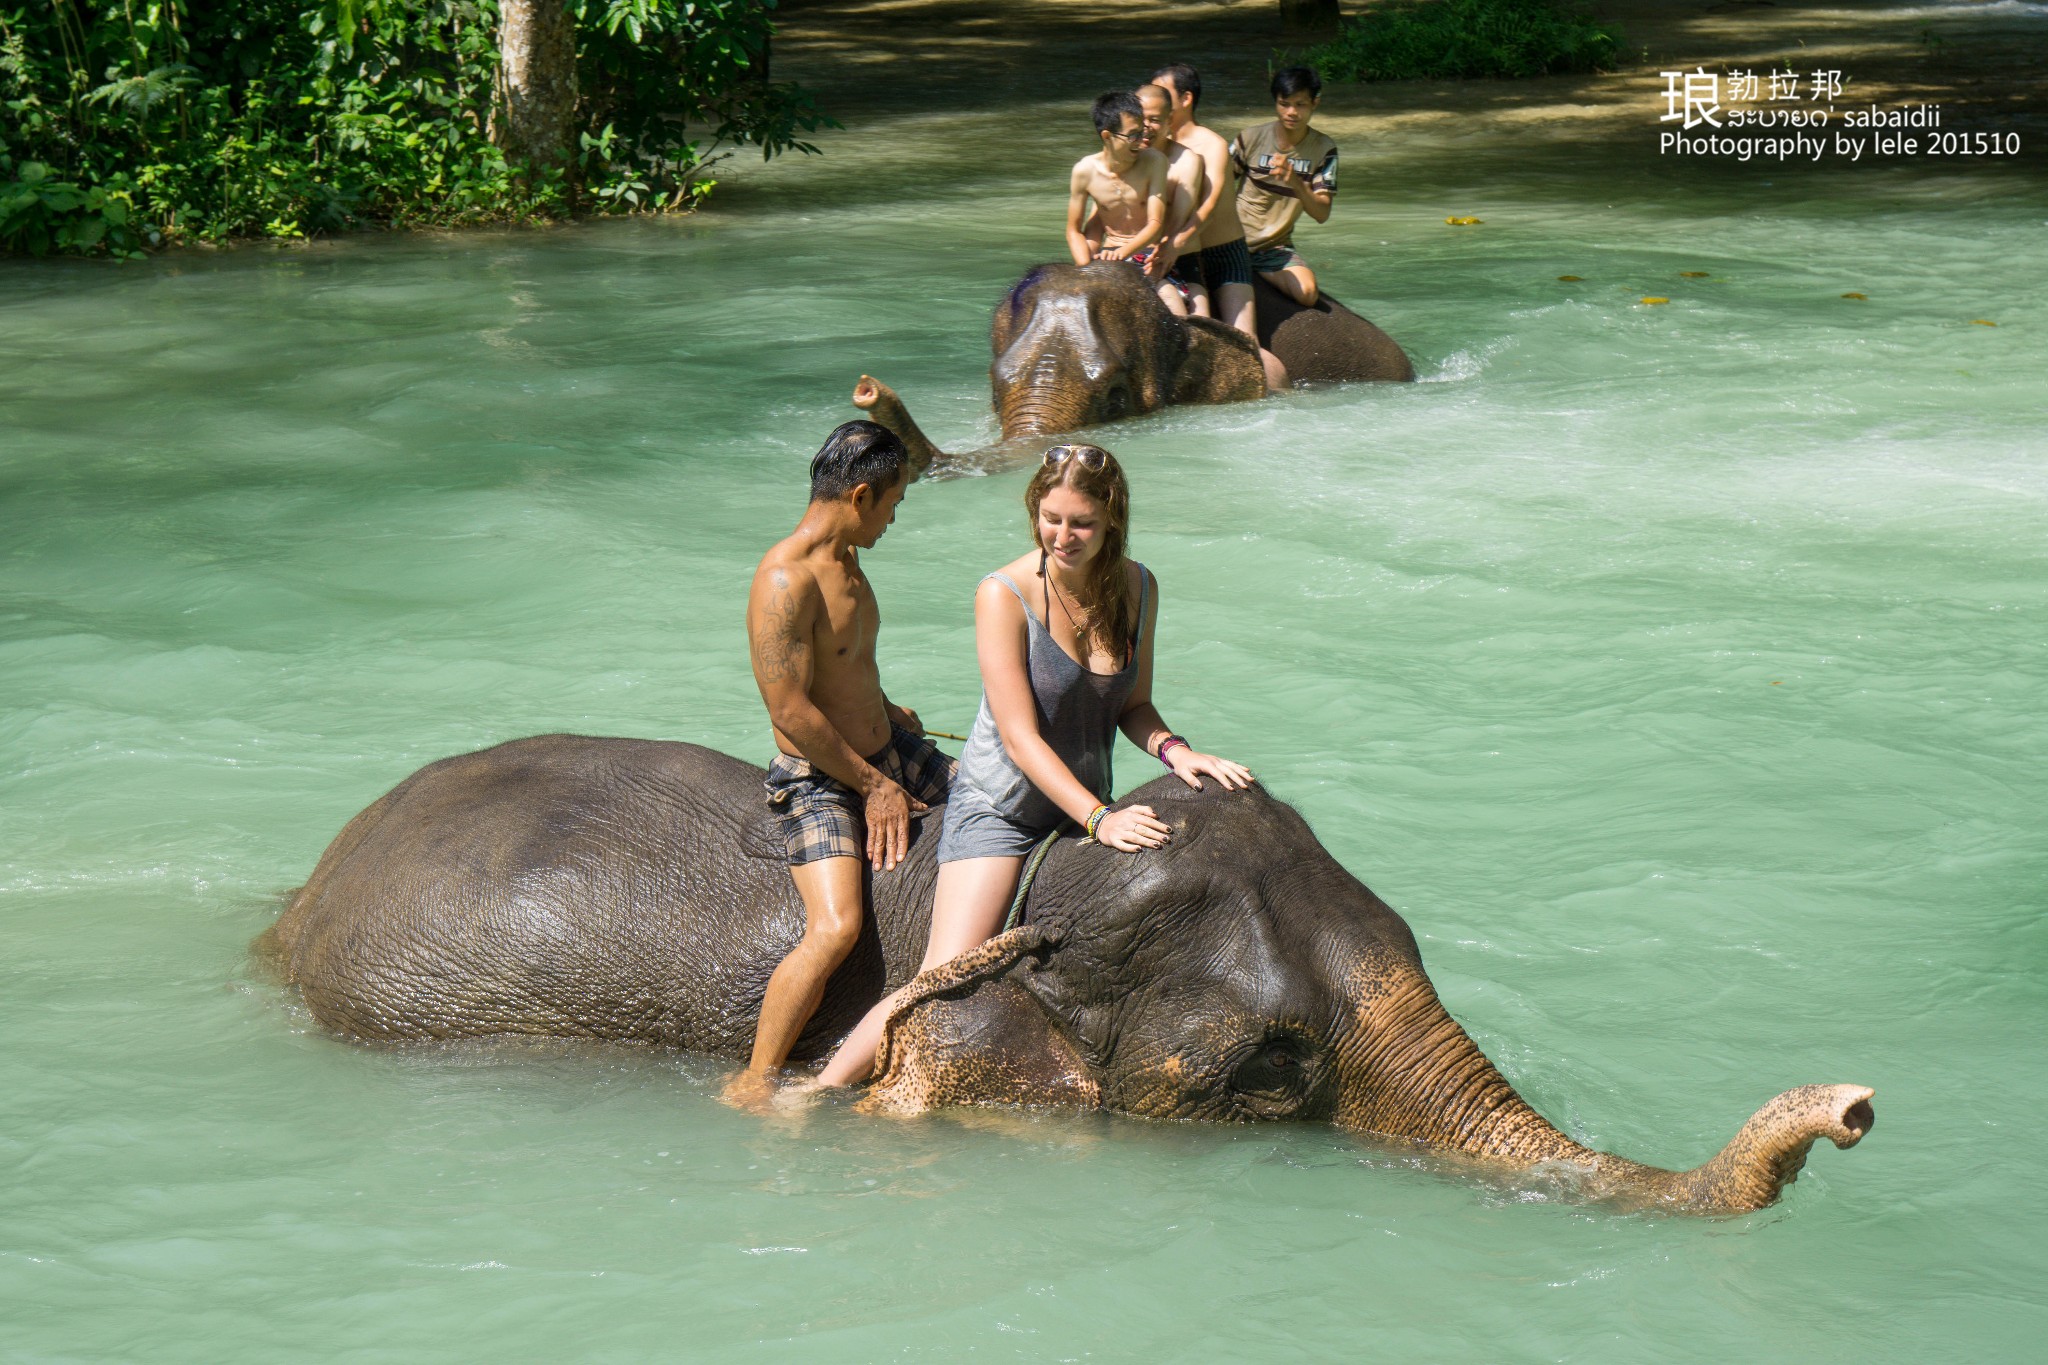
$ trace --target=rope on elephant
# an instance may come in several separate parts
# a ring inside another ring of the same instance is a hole
[[[1028,858],[1003,925],[1003,932],[1016,928],[1021,921],[1025,904],[1036,875],[1051,847],[1062,831],[1063,825],[1046,836],[1037,844]]]

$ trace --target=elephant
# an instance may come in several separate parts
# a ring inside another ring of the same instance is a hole
[[[821,1058],[884,993],[910,982],[890,1014],[861,1110],[907,1114],[972,1104],[1075,1106],[1158,1120],[1311,1120],[1514,1168],[1567,1172],[1581,1195],[1676,1210],[1731,1214],[1772,1204],[1820,1136],[1849,1148],[1875,1123],[1868,1087],[1805,1085],[1771,1099],[1717,1156],[1689,1172],[1657,1169],[1579,1146],[1522,1100],[1438,1000],[1408,925],[1323,848],[1300,813],[1259,786],[1233,793],[1162,777],[1125,797],[1151,805],[1174,831],[1165,849],[1127,855],[1064,833],[1046,842],[1024,882],[1012,928],[951,963],[916,975],[928,926],[940,806],[920,816],[906,860],[871,877],[869,922],[796,1047],[796,1060]],[[255,945],[329,1032],[367,1044],[521,1034],[620,1040],[743,1060],[768,976],[802,934],[803,912],[762,794],[760,767],[684,742],[549,734],[442,760],[419,770],[350,821]]]
[[[1084,266],[1049,264],[1033,267],[996,305],[991,326],[991,386],[1003,442],[1070,432],[1177,404],[1237,402],[1260,398],[1268,392],[1257,348],[1248,336],[1211,318],[1178,318],[1158,298],[1139,271],[1121,262],[1095,262]],[[1384,332],[1325,293],[1312,308],[1299,305],[1261,279],[1255,285],[1259,343],[1280,358],[1295,381],[1412,381],[1416,374],[1406,354]],[[887,385],[863,375],[854,402],[905,442],[921,468],[942,456]]]

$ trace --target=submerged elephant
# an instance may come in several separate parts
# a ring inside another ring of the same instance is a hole
[[[1821,1136],[1847,1148],[1872,1127],[1871,1090],[1851,1085],[1806,1085],[1772,1099],[1713,1160],[1689,1172],[1663,1171],[1578,1146],[1524,1103],[1437,1000],[1407,924],[1326,853],[1297,812],[1261,790],[1197,793],[1164,778],[1129,796],[1151,804],[1175,831],[1166,850],[1127,856],[1071,837],[1054,841],[1026,889],[1023,922],[972,953],[919,977],[889,1021],[865,1107],[902,1113],[970,1103],[1070,1104],[1153,1118],[1224,1120],[1311,1119],[1521,1167],[1557,1162],[1594,1195],[1715,1213],[1770,1205]],[[804,915],[761,797],[761,769],[692,744],[546,735],[426,766],[348,823],[257,948],[272,956],[325,1028],[358,1040],[442,1039],[514,1034],[629,1040],[744,1059],[768,975],[801,935]],[[934,876],[935,810],[899,868],[872,878],[873,917],[796,1048],[798,1058],[820,1058],[876,999],[911,976],[923,950]]]
[[[1263,397],[1268,391],[1257,349],[1246,335],[1212,319],[1175,317],[1136,270],[1122,263],[1098,262],[1085,266],[1054,264],[1032,268],[996,305],[991,327],[993,400],[1004,441],[1069,432],[1179,404],[1238,402]],[[1313,308],[1298,305],[1260,280],[1256,296],[1259,343],[1278,356],[1296,381],[1412,381],[1414,368],[1399,346],[1381,330],[1325,294]],[[896,433],[923,463],[940,455],[888,387],[864,376],[855,400],[872,418]]]

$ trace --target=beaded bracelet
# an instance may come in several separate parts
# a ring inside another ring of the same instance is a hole
[[[1168,750],[1176,745],[1192,750],[1190,743],[1177,734],[1170,733],[1161,743],[1155,755],[1170,771],[1172,766],[1167,757]]]
[[[1093,841],[1096,837],[1097,831],[1104,818],[1110,813],[1110,808],[1105,804],[1098,804],[1088,817],[1085,823],[1086,838]]]

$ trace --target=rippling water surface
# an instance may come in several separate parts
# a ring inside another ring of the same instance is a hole
[[[1821,1149],[1779,1209],[1735,1221],[1617,1213],[1307,1128],[1179,1128],[1064,1114],[975,1113],[893,1123],[833,1110],[766,1124],[717,1105],[718,1065],[615,1048],[367,1051],[333,1042],[244,965],[244,948],[348,816],[428,759],[548,729],[673,737],[764,760],[771,747],[745,663],[741,603],[752,562],[801,512],[803,466],[864,369],[891,381],[942,444],[986,438],[986,308],[1026,262],[1057,253],[1058,177],[1072,146],[1015,139],[997,181],[959,185],[849,135],[823,164],[776,168],[698,219],[176,257],[128,267],[0,265],[0,915],[0,1310],[10,1359],[179,1361],[776,1358],[1288,1358],[1576,1360],[2022,1359],[2048,1328],[2043,1189],[2048,541],[2044,196],[2034,182],[1924,166],[1773,186],[1766,176],[1603,179],[1572,157],[1500,159],[1452,140],[1357,157],[1333,224],[1302,234],[1331,287],[1407,344],[1426,382],[1155,416],[1112,433],[1135,481],[1136,551],[1162,576],[1161,705],[1200,744],[1251,763],[1414,928],[1445,1001],[1534,1104],[1583,1141],[1667,1165],[1706,1159],[1769,1094],[1807,1080],[1875,1085],[1880,1126],[1855,1152]],[[1021,541],[1020,474],[920,485],[870,562],[885,608],[885,681],[943,729],[972,716],[971,587]]]

